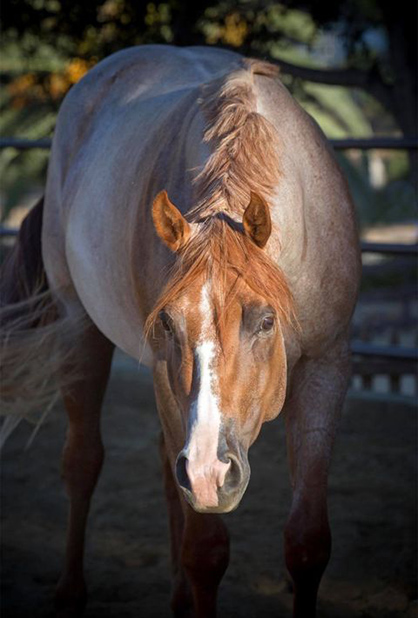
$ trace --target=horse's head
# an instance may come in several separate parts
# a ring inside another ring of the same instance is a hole
[[[282,329],[291,316],[292,300],[283,275],[262,250],[271,234],[270,210],[264,200],[253,194],[240,226],[224,216],[211,217],[202,222],[189,224],[164,193],[158,195],[153,206],[153,215],[156,231],[165,244],[178,255],[172,276],[147,324],[166,338],[161,349],[166,360],[171,389],[181,411],[184,431],[181,441],[184,445],[178,454],[175,466],[176,479],[193,509],[203,512],[228,512],[237,506],[249,482],[248,448],[255,441],[263,422],[277,416],[283,405],[286,387],[286,361]]]

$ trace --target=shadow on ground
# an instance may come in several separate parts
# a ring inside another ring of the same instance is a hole
[[[396,618],[417,616],[416,583],[415,471],[416,411],[410,403],[352,399],[347,402],[336,447],[330,483],[330,510],[334,541],[333,556],[320,590],[319,616],[326,618]],[[135,363],[119,356],[115,365],[105,404],[103,429],[107,455],[104,470],[94,498],[88,532],[86,571],[91,596],[85,618],[154,618],[169,617],[170,576],[167,522],[158,451],[158,422],[149,372],[137,369]],[[29,450],[22,451],[30,433],[28,426],[21,425],[6,445],[2,468],[2,618],[52,618],[52,598],[63,555],[67,501],[59,478],[60,454],[64,438],[65,418],[62,409],[58,409],[50,417]],[[218,615],[235,618],[284,618],[291,615],[292,598],[283,562],[282,533],[290,501],[284,442],[283,419],[266,425],[251,452],[252,479],[238,511],[225,517],[232,535],[231,564],[221,586]]]

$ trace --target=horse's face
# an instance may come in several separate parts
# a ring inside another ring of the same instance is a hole
[[[183,296],[162,311],[160,317],[165,333],[165,352],[171,388],[180,405],[186,430],[185,443],[177,458],[176,471],[178,481],[192,505],[199,510],[229,511],[238,505],[249,481],[248,449],[257,437],[262,423],[277,415],[283,403],[286,365],[282,335],[273,309],[249,289],[243,290],[227,309],[221,331],[217,328],[215,307],[216,281],[198,282]]]
[[[238,505],[249,481],[248,449],[257,437],[262,423],[275,417],[283,406],[286,384],[286,360],[280,323],[274,308],[260,295],[243,283],[224,308],[221,322],[218,315],[219,282],[203,273],[159,311],[159,322],[165,338],[165,355],[171,388],[183,416],[184,446],[177,457],[176,470],[177,480],[190,504],[197,510],[203,512],[228,512]],[[236,285],[236,273],[226,272],[222,285],[229,289]],[[185,219],[177,227],[189,232]],[[258,231],[260,235],[260,212],[258,212]]]

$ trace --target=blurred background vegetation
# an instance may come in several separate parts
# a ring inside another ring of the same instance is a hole
[[[330,3],[319,0],[268,2],[261,0],[186,0],[170,0],[150,2],[139,0],[88,0],[78,3],[71,0],[10,0],[2,9],[0,131],[2,136],[34,139],[52,136],[59,105],[69,88],[80,79],[89,68],[110,53],[132,45],[151,43],[167,43],[179,45],[218,45],[278,63],[281,67],[283,81],[307,111],[313,115],[329,138],[388,136],[417,137],[417,102],[416,3],[409,0],[336,0]],[[338,155],[352,189],[363,228],[381,223],[416,219],[416,153],[403,151],[375,150],[370,152],[348,151]],[[2,214],[3,221],[14,206],[28,204],[44,183],[48,152],[39,150],[21,151],[7,148],[0,151]]]

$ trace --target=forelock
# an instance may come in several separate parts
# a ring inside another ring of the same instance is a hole
[[[145,331],[148,338],[152,337],[159,313],[165,307],[187,294],[196,282],[212,281],[211,292],[217,328],[222,332],[228,307],[234,300],[245,285],[271,305],[281,323],[296,326],[297,322],[293,298],[287,281],[282,271],[268,256],[264,251],[256,246],[244,233],[240,227],[225,217],[215,216],[199,224],[198,228],[179,253],[162,292],[146,322]]]

